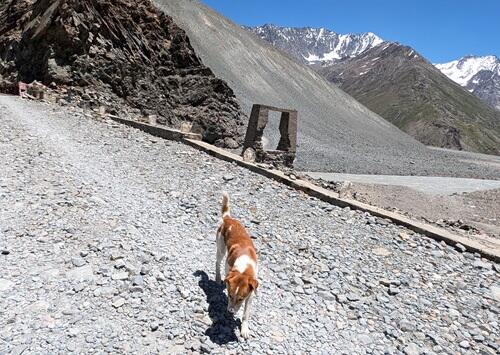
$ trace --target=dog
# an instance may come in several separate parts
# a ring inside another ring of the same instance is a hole
[[[248,233],[242,224],[230,216],[229,195],[224,191],[222,203],[222,222],[217,230],[216,239],[217,248],[216,263],[216,282],[221,283],[221,276],[220,269],[222,260],[227,254],[226,261],[226,276],[224,280],[228,294],[228,311],[234,315],[238,312],[243,303],[245,304],[240,333],[243,338],[248,339],[250,335],[249,326],[250,309],[254,295],[259,285],[257,278],[257,271],[258,271],[256,250]]]

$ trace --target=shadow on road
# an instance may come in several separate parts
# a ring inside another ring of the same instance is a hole
[[[204,291],[209,305],[209,316],[212,321],[212,325],[207,329],[205,333],[213,343],[220,345],[235,341],[239,341],[235,333],[235,329],[241,325],[241,321],[235,319],[233,315],[227,311],[227,297],[224,292],[224,285],[218,284],[214,281],[209,279],[208,275],[203,271],[198,270],[193,275],[201,278],[198,283],[199,287]]]

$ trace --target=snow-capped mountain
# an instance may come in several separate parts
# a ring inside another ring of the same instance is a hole
[[[466,86],[477,73],[483,70],[494,71],[500,73],[500,60],[495,56],[486,56],[482,57],[476,56],[467,56],[460,59],[442,64],[435,64],[435,66],[451,79],[462,86]]]
[[[495,56],[467,56],[457,60],[442,64],[434,64],[437,68],[451,79],[471,92],[495,108],[500,109],[500,59]]]
[[[245,27],[274,46],[286,52],[302,62],[310,64],[331,62],[337,60],[356,56],[373,47],[383,42],[381,38],[371,32],[358,34],[339,34],[324,28],[298,28],[282,27],[269,24],[257,27]]]
[[[246,28],[275,47],[312,68],[373,111],[377,113],[401,129],[427,145],[457,149],[462,149],[486,153],[498,154],[500,112],[485,103],[454,82],[412,48],[399,43],[386,41],[372,33],[343,35],[325,29],[307,28],[289,28],[270,25],[260,27]],[[492,82],[493,72],[487,70],[464,72],[455,70],[455,77],[465,83]],[[490,86],[485,86],[485,92],[496,93]],[[450,69],[463,67],[457,63],[455,67],[450,64]],[[468,89],[479,96],[478,89]]]

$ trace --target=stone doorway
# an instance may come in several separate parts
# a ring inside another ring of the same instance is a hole
[[[275,166],[283,166],[292,169],[296,154],[297,130],[298,112],[295,110],[285,109],[259,104],[253,105],[247,130],[242,154],[245,160],[271,164]],[[262,140],[265,129],[269,120],[269,111],[281,112],[279,127],[280,137],[278,145],[275,150],[268,150],[264,149]]]

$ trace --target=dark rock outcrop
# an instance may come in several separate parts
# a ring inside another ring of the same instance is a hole
[[[158,122],[177,127],[181,121],[193,121],[193,131],[202,133],[204,140],[221,145],[226,141],[241,143],[243,131],[243,122],[239,106],[230,87],[203,64],[192,48],[186,33],[148,0],[8,0],[0,4],[0,79],[7,83],[40,81],[46,85],[68,88],[66,100],[77,99],[87,106],[105,105],[113,113],[135,113],[140,116],[158,115]]]

